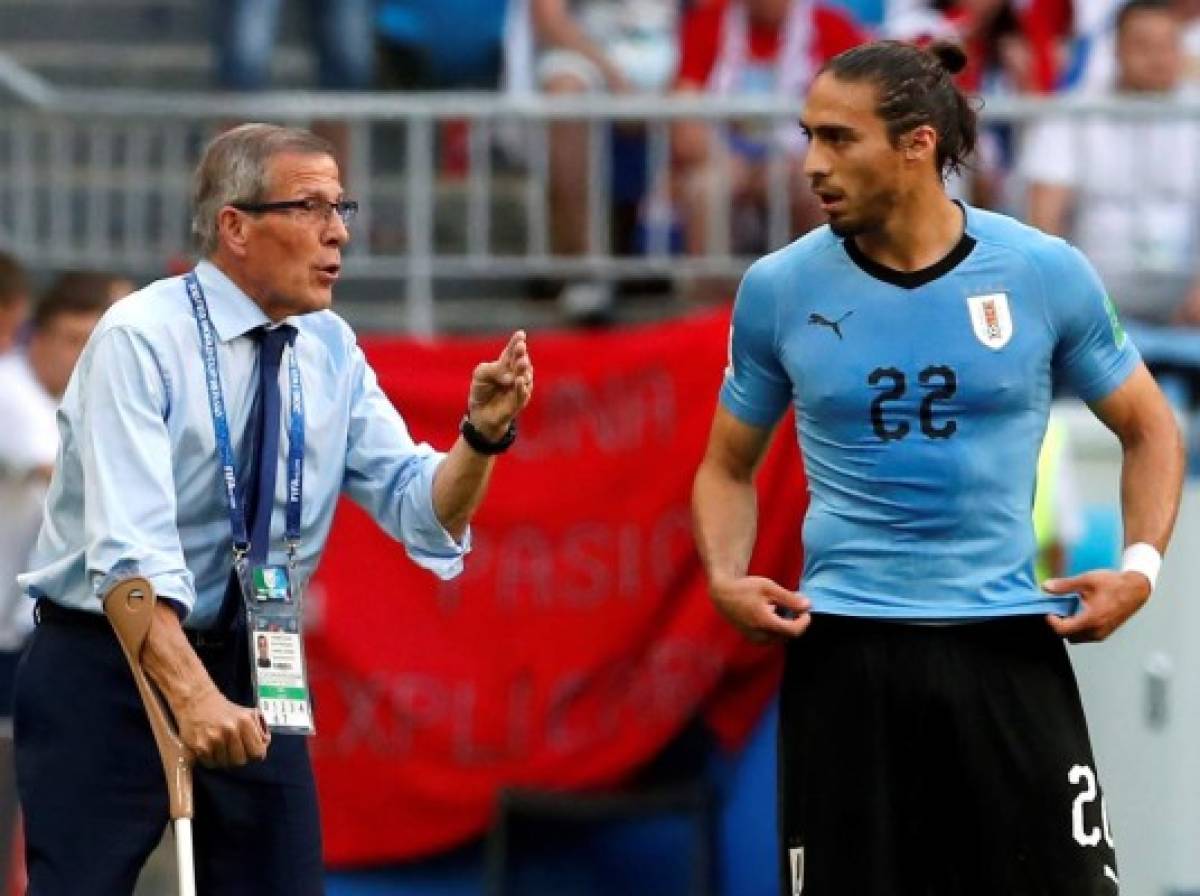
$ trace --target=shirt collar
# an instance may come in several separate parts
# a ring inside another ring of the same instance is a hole
[[[228,342],[245,334],[258,327],[269,327],[273,324],[257,303],[250,298],[222,271],[208,260],[202,260],[196,265],[195,272],[202,287],[210,319],[221,342]]]

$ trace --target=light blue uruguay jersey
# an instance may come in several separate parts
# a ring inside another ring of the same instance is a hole
[[[1054,382],[1091,401],[1107,396],[1133,372],[1140,358],[1123,331],[1092,265],[1071,245],[1003,216],[965,207],[965,236],[947,258],[922,272],[899,272],[883,267],[824,227],[752,265],[741,284],[733,317],[729,365],[720,402],[740,420],[760,428],[774,425],[792,401],[812,497],[803,528],[805,559],[801,588],[818,612],[878,618],[949,620],[1077,610],[1076,599],[1049,596],[1035,586],[1032,508],[1037,462]]]

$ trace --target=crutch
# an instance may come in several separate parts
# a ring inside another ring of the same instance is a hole
[[[103,601],[104,611],[117,636],[126,657],[147,713],[165,773],[170,803],[170,814],[174,827],[180,896],[195,896],[195,876],[191,822],[193,811],[192,767],[194,757],[178,736],[160,695],[148,680],[140,662],[141,652],[153,618],[156,595],[151,583],[143,578],[131,578],[118,583],[106,594]]]

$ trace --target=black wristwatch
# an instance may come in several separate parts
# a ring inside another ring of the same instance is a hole
[[[517,427],[515,417],[510,423],[505,433],[497,441],[491,441],[478,430],[470,420],[469,414],[464,414],[460,426],[460,432],[467,443],[475,452],[487,456],[494,456],[504,453],[515,441],[517,434]]]

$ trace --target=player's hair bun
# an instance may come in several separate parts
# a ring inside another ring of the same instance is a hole
[[[963,48],[957,44],[946,40],[937,40],[930,43],[927,50],[950,75],[956,75],[966,67],[967,61],[967,56]]]

